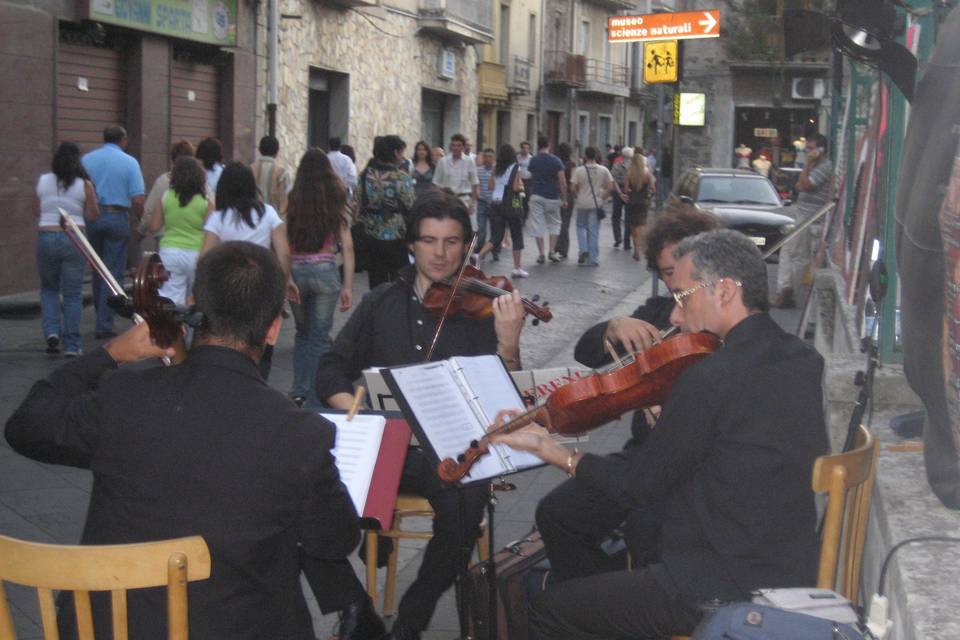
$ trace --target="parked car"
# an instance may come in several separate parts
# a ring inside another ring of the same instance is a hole
[[[697,167],[684,172],[668,199],[668,204],[677,200],[695,203],[698,207],[719,217],[727,227],[745,233],[763,253],[795,228],[794,219],[783,213],[784,207],[790,204],[790,200],[782,200],[770,180],[751,171],[734,169]]]

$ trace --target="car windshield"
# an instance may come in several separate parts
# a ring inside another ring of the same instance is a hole
[[[715,203],[776,206],[781,205],[778,195],[769,181],[761,178],[726,176],[701,176],[697,200],[698,203]]]

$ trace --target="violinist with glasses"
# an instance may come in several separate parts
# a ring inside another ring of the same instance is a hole
[[[406,230],[406,241],[414,262],[400,271],[398,280],[380,285],[365,296],[336,338],[331,350],[320,358],[316,379],[318,397],[331,408],[349,409],[353,400],[353,384],[366,368],[394,366],[424,362],[432,349],[431,361],[453,357],[498,354],[510,370],[521,369],[519,343],[525,313],[522,300],[516,291],[491,299],[492,316],[481,320],[460,314],[445,317],[442,331],[436,332],[441,320],[423,304],[433,284],[454,281],[466,257],[472,230],[467,208],[452,192],[437,189],[423,193],[413,206]],[[403,640],[417,638],[427,627],[440,597],[453,583],[463,558],[460,541],[475,541],[489,492],[485,485],[465,488],[465,516],[462,528],[458,524],[457,488],[442,483],[420,448],[408,449],[399,491],[426,496],[435,512],[433,531],[416,578],[401,599],[391,637]],[[317,569],[320,581],[310,581],[315,593],[330,589],[343,589],[345,584],[362,592],[362,587],[348,562],[335,563],[339,577],[331,581],[331,565]],[[381,537],[381,544],[391,545],[391,540]],[[386,560],[388,548],[377,555]],[[361,620],[371,618],[367,612],[361,613]],[[305,567],[306,576],[311,580],[311,571]]]
[[[808,481],[814,460],[828,450],[822,399],[823,358],[811,347],[779,327],[769,314],[767,269],[763,257],[749,238],[732,230],[717,230],[682,239],[671,252],[673,271],[669,277],[674,303],[669,322],[688,333],[708,332],[725,342],[718,350],[686,369],[673,385],[656,424],[644,442],[620,454],[600,456],[563,448],[538,424],[491,439],[532,453],[569,474],[580,501],[566,505],[586,512],[565,520],[556,510],[557,491],[542,502],[536,514],[556,582],[532,603],[531,621],[543,639],[658,638],[690,634],[701,617],[704,603],[745,601],[756,588],[814,586],[818,554],[815,500]],[[626,520],[627,545],[634,551],[633,571],[612,566],[600,547],[601,537]],[[631,540],[630,519],[642,513],[659,524],[654,550],[641,548],[651,540]]]

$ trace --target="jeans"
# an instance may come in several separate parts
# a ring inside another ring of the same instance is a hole
[[[55,231],[39,231],[37,246],[37,262],[41,283],[41,297],[42,328],[44,337],[53,335],[62,338],[64,350],[70,352],[79,352],[81,348],[80,324],[82,307],[82,283],[86,261],[82,255],[64,233]],[[61,312],[64,320],[61,326]]]
[[[127,249],[130,232],[129,225],[129,214],[126,212],[102,211],[96,220],[87,224],[87,233],[91,246],[117,281],[122,285],[127,259]],[[113,331],[114,313],[106,303],[107,298],[110,294],[109,288],[100,277],[94,274],[93,283],[93,297],[96,314],[95,331],[100,332]]]
[[[490,215],[491,204],[482,200],[478,200],[476,217],[478,238],[476,246],[478,252],[484,245],[487,238],[487,228]]]
[[[294,381],[289,395],[308,398],[305,406],[312,408],[321,408],[316,389],[316,374],[320,357],[331,348],[330,332],[333,322],[334,311],[338,303],[341,284],[338,268],[333,261],[292,265],[292,275],[300,291],[301,304],[291,304],[296,328],[294,347]]]
[[[588,253],[589,257],[589,264],[594,265],[598,264],[599,247],[598,242],[599,221],[597,217],[597,213],[595,208],[583,209],[577,208],[577,228],[578,248],[579,254]]]

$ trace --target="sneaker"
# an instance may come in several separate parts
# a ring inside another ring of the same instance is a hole
[[[78,357],[83,354],[82,349],[67,349],[63,351],[63,356],[68,358],[73,357]]]
[[[553,263],[558,263],[562,260],[557,252],[551,252],[548,256],[549,260]]]
[[[541,265],[545,263],[545,256],[541,254],[537,257],[536,262],[537,264]]]
[[[60,352],[59,345],[60,341],[58,336],[52,334],[46,337],[46,353],[51,354],[56,354]]]
[[[517,278],[525,278],[529,277],[529,273],[521,268],[515,268],[512,272],[512,277]]]
[[[619,249],[621,245],[621,241],[620,240],[616,240],[613,246],[614,246],[615,249]]]
[[[587,252],[584,252],[579,255],[578,260],[578,264],[584,264],[587,262],[589,255]]]

